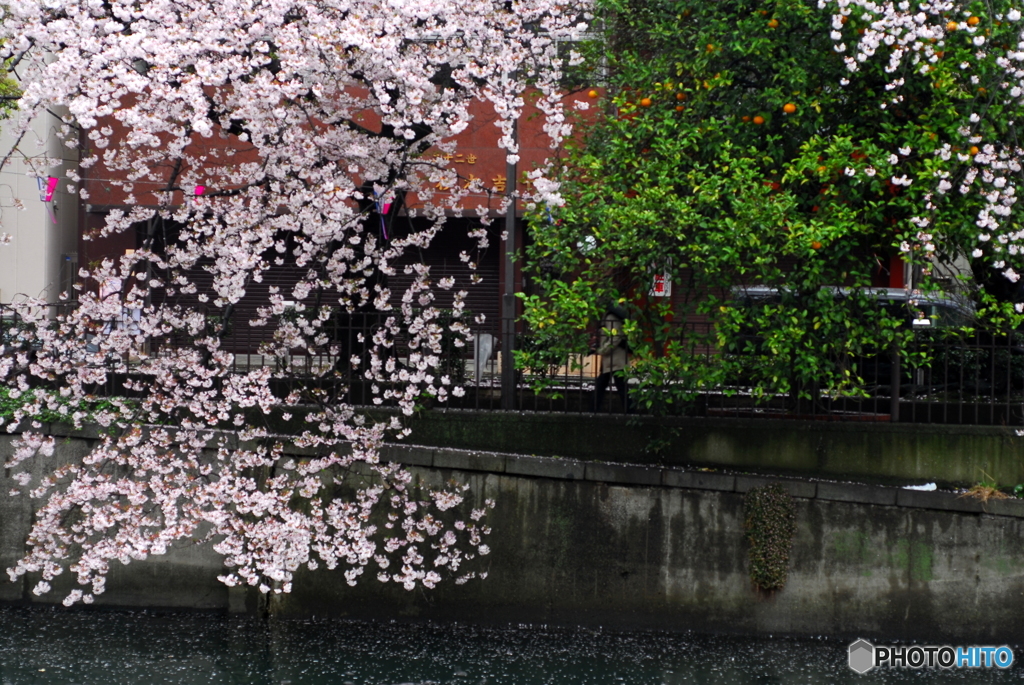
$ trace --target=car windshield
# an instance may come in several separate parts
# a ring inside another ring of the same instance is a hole
[[[860,295],[877,298],[878,306],[889,314],[915,327],[940,327],[944,328],[970,325],[974,318],[974,306],[969,300],[948,293],[938,292],[921,293],[893,288],[855,289],[834,287],[829,289],[836,299]],[[785,290],[763,286],[741,287],[733,287],[733,297],[741,306],[748,307],[785,304]]]

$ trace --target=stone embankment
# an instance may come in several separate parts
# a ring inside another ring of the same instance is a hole
[[[432,447],[390,446],[385,457],[408,465],[416,478],[427,485],[453,478],[470,484],[470,505],[489,497],[498,502],[489,516],[491,553],[475,568],[488,571],[488,578],[420,593],[378,583],[370,574],[355,587],[347,586],[340,571],[302,572],[292,594],[276,596],[266,607],[252,591],[226,589],[215,580],[221,560],[207,548],[187,547],[161,557],[114,569],[98,604],[269,612],[274,615],[436,619],[756,633],[965,640],[976,642],[1018,641],[1024,625],[1024,500],[991,500],[986,503],[950,492],[923,492],[872,484],[835,482],[827,479],[709,471],[697,466],[625,464]],[[770,595],[756,591],[750,582],[744,526],[744,493],[769,482],[780,482],[794,498],[797,525],[786,587]],[[8,496],[10,474],[5,472],[0,504],[0,566],[9,567],[20,554],[32,515],[30,499]],[[61,596],[34,597],[27,582],[0,581],[0,602],[58,602]],[[91,436],[80,434],[58,441],[57,460],[76,458],[90,448]],[[11,437],[0,438],[0,455],[9,454]]]

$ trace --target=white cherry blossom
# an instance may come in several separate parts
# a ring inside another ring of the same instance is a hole
[[[446,338],[464,346],[469,332],[462,291],[446,319],[434,304],[436,284],[423,264],[406,265],[409,287],[396,299],[386,286],[407,249],[426,249],[445,221],[478,203],[431,150],[451,154],[475,107],[493,110],[500,145],[512,161],[520,152],[514,133],[529,87],[553,147],[571,131],[561,105],[559,42],[578,38],[588,18],[586,3],[545,0],[408,0],[391,4],[359,0],[156,0],[104,3],[87,0],[12,0],[6,5],[0,40],[25,91],[12,125],[15,136],[48,111],[66,111],[63,138],[81,151],[81,169],[69,175],[74,186],[119,197],[97,237],[141,230],[142,248],[83,268],[75,305],[52,317],[46,303],[29,300],[18,306],[25,333],[1,355],[0,379],[28,400],[10,427],[62,406],[74,425],[90,419],[107,429],[92,452],[76,463],[45,466],[41,481],[24,477],[53,450],[52,440],[26,431],[7,466],[40,502],[25,557],[8,571],[13,578],[33,573],[37,595],[65,568],[83,585],[64,601],[89,603],[103,591],[110,564],[162,554],[177,542],[208,541],[226,558],[223,583],[288,593],[299,568],[342,568],[351,584],[371,565],[376,577],[412,588],[477,576],[466,564],[487,551],[483,522],[454,524],[451,518],[471,495],[458,485],[415,483],[407,470],[379,461],[384,437],[408,434],[399,419],[371,419],[336,389],[342,377],[365,381],[374,401],[409,415],[423,399],[463,394],[441,368]],[[234,356],[223,348],[229,325],[267,329],[260,353],[280,366],[236,369]],[[292,358],[331,359],[295,390],[284,391]],[[242,323],[235,320],[244,297],[258,283],[275,283],[266,303]],[[330,323],[336,316],[361,317],[373,323],[350,341],[333,338]],[[91,414],[77,407],[117,378],[131,399],[116,397]],[[299,422],[294,437],[276,436],[264,418],[277,413]],[[558,185],[537,171],[535,201],[559,202]],[[508,198],[485,198],[476,216],[486,225],[495,206],[507,207]],[[386,236],[383,203],[408,226]],[[300,277],[286,285],[272,279],[286,260]],[[155,226],[175,226],[174,236],[157,235]],[[463,286],[443,278],[444,290]],[[32,391],[44,380],[52,392]],[[32,149],[24,160],[39,166]]]

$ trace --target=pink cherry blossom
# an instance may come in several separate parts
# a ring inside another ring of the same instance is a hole
[[[427,150],[452,152],[476,102],[488,103],[510,160],[520,153],[514,134],[529,83],[553,147],[571,132],[561,104],[559,42],[577,38],[589,17],[585,1],[406,0],[395,4],[355,0],[154,0],[133,4],[69,0],[14,0],[4,5],[0,41],[25,91],[12,126],[16,135],[49,111],[64,112],[60,137],[81,153],[81,167],[68,178],[84,196],[112,192],[123,206],[111,210],[98,236],[141,230],[141,248],[82,268],[73,307],[53,308],[33,299],[18,305],[24,331],[1,351],[0,378],[26,401],[10,427],[46,412],[60,412],[76,427],[89,419],[105,429],[95,449],[76,463],[50,464],[54,440],[29,429],[6,466],[40,503],[25,555],[8,573],[38,577],[34,592],[47,592],[52,579],[67,569],[81,585],[64,601],[89,603],[103,591],[110,566],[166,553],[174,544],[210,543],[225,559],[224,584],[287,593],[299,568],[341,568],[351,584],[371,565],[377,578],[411,588],[477,576],[465,566],[488,551],[479,504],[464,523],[454,517],[470,496],[459,484],[420,483],[406,470],[378,458],[385,437],[408,434],[398,419],[374,420],[328,389],[342,368],[366,381],[377,402],[410,414],[420,398],[463,394],[440,367],[445,336],[464,346],[470,334],[460,290],[448,324],[434,305],[434,288],[460,288],[451,278],[434,282],[423,264],[406,267],[412,284],[398,297],[384,285],[407,249],[426,249],[446,219],[469,210],[467,193]],[[229,322],[268,330],[259,352],[280,365],[238,369],[224,346]],[[372,328],[347,351],[328,332],[336,312],[354,316],[377,311]],[[273,391],[288,379],[293,356],[327,360],[289,394]],[[243,322],[234,321],[248,290],[273,281],[268,300]],[[372,207],[388,204],[388,215],[426,220],[389,237]],[[276,413],[303,424],[295,436],[274,435],[264,418]],[[557,183],[536,172],[534,201],[560,202]],[[126,393],[94,411],[81,410],[117,378]],[[272,279],[286,261],[303,276],[285,285]],[[171,225],[178,232],[166,240],[156,227]],[[19,150],[27,161],[39,165],[33,150]],[[485,225],[491,212],[485,206],[475,213]]]

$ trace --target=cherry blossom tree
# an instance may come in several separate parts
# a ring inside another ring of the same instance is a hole
[[[492,501],[466,512],[462,485],[425,489],[402,468],[378,460],[385,436],[407,434],[399,418],[375,419],[345,399],[346,381],[354,374],[370,389],[373,403],[411,414],[418,401],[461,393],[454,379],[439,371],[443,339],[463,346],[470,335],[458,282],[433,279],[425,266],[406,266],[413,285],[393,294],[387,284],[405,250],[427,248],[447,217],[473,211],[484,225],[510,198],[476,209],[453,172],[427,150],[451,153],[476,101],[493,107],[510,162],[518,158],[514,129],[527,89],[535,93],[553,146],[570,132],[560,105],[561,43],[585,29],[586,5],[545,0],[402,0],[385,4],[363,0],[114,0],[14,0],[4,6],[0,41],[23,90],[15,134],[47,110],[65,113],[60,137],[81,154],[81,171],[60,182],[89,201],[89,177],[120,193],[121,203],[94,238],[141,230],[141,249],[84,267],[67,307],[31,300],[18,306],[21,328],[3,341],[0,378],[23,403],[12,423],[27,426],[6,466],[40,504],[26,555],[8,574],[39,574],[38,595],[67,568],[81,585],[64,602],[91,601],[103,589],[110,564],[162,554],[178,541],[209,541],[226,560],[225,584],[246,584],[266,593],[288,592],[299,568],[341,568],[351,584],[369,567],[384,581],[431,588],[445,576],[462,583],[475,575],[465,563],[487,552],[481,518]],[[283,360],[297,353],[318,361],[310,379],[279,392],[289,367],[238,369],[224,347],[247,291],[286,266],[302,274],[286,287],[277,286],[245,325],[267,330],[260,353]],[[106,430],[97,447],[80,462],[50,463],[54,441],[38,432],[41,416],[55,416],[77,426],[93,420]],[[368,312],[373,323],[353,344],[341,344],[329,330],[337,318]],[[558,186],[537,174],[535,201],[558,204]],[[456,291],[453,310],[443,316],[434,304],[437,287]],[[98,402],[98,390],[121,378],[125,390]],[[399,232],[391,224],[398,215],[426,219]],[[289,437],[275,435],[268,417],[295,427]],[[46,161],[19,150],[44,176]],[[177,226],[173,235],[154,227]],[[41,480],[31,475],[42,461]]]

